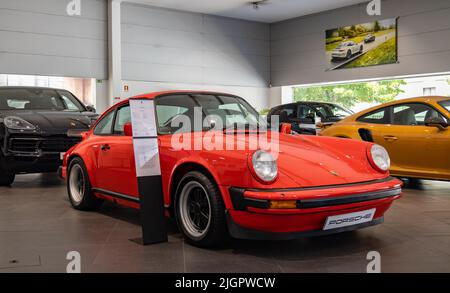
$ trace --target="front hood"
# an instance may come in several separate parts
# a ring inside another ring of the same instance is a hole
[[[378,172],[372,168],[367,158],[367,150],[369,143],[353,140],[335,138],[311,136],[299,135],[291,135],[279,134],[279,149],[278,160],[279,175],[282,182],[286,182],[288,178],[292,181],[299,187],[305,187],[335,185],[370,181],[386,177],[386,175]],[[277,186],[277,179],[270,188],[283,188],[287,186]],[[249,136],[250,139],[256,139],[257,136]],[[248,155],[251,155],[252,151],[248,151]],[[277,143],[273,140],[272,144]],[[275,145],[272,150],[276,149]]]
[[[70,129],[88,129],[93,122],[98,116],[97,114],[90,112],[73,112],[51,111],[32,111],[10,111],[3,113],[2,118],[9,116],[14,116],[19,117],[36,126],[38,132],[49,135],[56,134],[65,134]]]

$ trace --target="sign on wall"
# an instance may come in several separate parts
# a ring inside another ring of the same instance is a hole
[[[326,31],[326,39],[325,46],[327,70],[344,69],[398,63],[397,32],[397,18],[391,19],[379,20],[372,22],[359,24],[331,29]]]

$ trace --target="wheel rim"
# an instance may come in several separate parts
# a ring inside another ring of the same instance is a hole
[[[85,183],[84,174],[80,166],[78,165],[74,165],[71,169],[70,173],[69,180],[70,195],[73,201],[77,204],[81,202],[84,196],[85,190]]]
[[[184,186],[180,194],[179,207],[181,220],[185,229],[192,237],[197,238],[203,237],[207,232],[211,223],[211,204],[207,193],[204,187],[199,183],[195,181],[191,181]]]

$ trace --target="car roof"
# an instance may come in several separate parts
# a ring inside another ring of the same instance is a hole
[[[169,90],[165,91],[151,92],[134,96],[130,97],[127,98],[116,104],[120,106],[120,105],[125,104],[131,99],[151,99],[151,100],[161,96],[169,95],[184,94],[203,94],[216,95],[237,96],[229,93],[219,92],[210,91],[190,90]]]
[[[58,88],[47,87],[31,86],[0,86],[0,89],[40,89],[45,90],[43,89],[52,90],[63,90],[67,91],[66,89]]]
[[[386,107],[402,104],[407,103],[416,103],[420,102],[424,103],[433,102],[438,102],[450,99],[450,97],[442,96],[423,96],[421,97],[416,97],[397,100],[390,102],[378,105],[367,109],[356,113],[346,118],[345,120],[353,121],[354,120],[361,116]]]
[[[297,101],[299,102],[290,103],[277,106],[272,109],[280,108],[288,106],[306,105],[310,106],[327,105],[333,105],[337,106],[339,105],[329,102],[324,102],[306,101]]]

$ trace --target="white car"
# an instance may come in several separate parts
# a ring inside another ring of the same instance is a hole
[[[343,58],[349,59],[355,54],[364,52],[363,51],[363,46],[362,44],[358,44],[352,41],[345,41],[347,42],[343,42],[331,52],[332,59]]]

